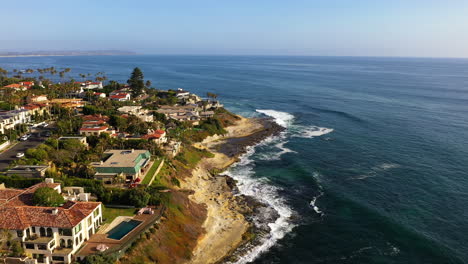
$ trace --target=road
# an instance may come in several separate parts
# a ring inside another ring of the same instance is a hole
[[[33,134],[28,140],[24,141],[20,141],[14,146],[0,154],[0,171],[5,171],[9,165],[12,161],[18,159],[17,157],[16,159],[16,154],[19,152],[25,153],[27,149],[36,147],[37,146],[42,143],[46,140],[46,137],[39,137],[37,136],[37,132],[41,132],[46,130],[44,129],[34,129],[32,133]]]

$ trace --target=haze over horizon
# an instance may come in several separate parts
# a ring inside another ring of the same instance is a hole
[[[434,0],[394,1],[374,1],[368,0],[346,1],[342,0],[322,1],[250,1],[222,2],[213,0],[199,1],[176,1],[168,2],[143,0],[138,2],[105,0],[97,2],[89,0],[71,3],[54,0],[40,2],[26,0],[21,3],[6,2],[2,4],[4,26],[0,30],[0,51],[73,50],[128,50],[143,54],[241,55],[300,55],[323,56],[386,56],[409,57],[468,57],[468,5],[468,1],[453,1],[449,4]],[[18,13],[23,19],[18,20]]]

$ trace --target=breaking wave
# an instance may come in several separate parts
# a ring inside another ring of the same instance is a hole
[[[269,184],[268,178],[258,178],[254,177],[254,169],[255,165],[252,158],[255,152],[255,147],[249,147],[247,152],[241,157],[240,161],[228,170],[226,174],[236,180],[239,193],[248,196],[254,197],[262,203],[267,205],[271,210],[266,210],[260,215],[254,217],[253,222],[260,230],[266,227],[269,231],[264,234],[260,235],[259,242],[246,249],[238,258],[237,260],[230,263],[241,264],[251,262],[264,252],[268,250],[293,229],[295,225],[292,223],[291,217],[294,213],[293,209],[288,206],[284,198],[279,195],[280,188]],[[264,219],[270,219],[266,223]],[[272,139],[268,137],[267,141]]]
[[[262,146],[266,146],[271,148],[271,151],[262,155],[261,159],[266,160],[278,160],[283,154],[290,153],[297,153],[285,146],[289,142],[288,138],[292,137],[307,138],[313,138],[322,136],[330,133],[335,130],[331,128],[320,127],[316,126],[307,126],[296,124],[294,123],[295,117],[290,113],[273,110],[258,110],[257,108],[256,112],[260,113],[273,118],[274,121],[279,125],[287,129],[275,137],[272,137],[262,143]],[[278,153],[278,149],[280,150]]]

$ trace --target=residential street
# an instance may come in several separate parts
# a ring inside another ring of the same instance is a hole
[[[19,158],[16,158],[16,153],[21,152],[25,153],[27,149],[36,147],[37,146],[46,140],[47,138],[42,136],[38,138],[38,132],[45,131],[45,129],[34,129],[32,133],[33,134],[28,140],[24,141],[19,141],[16,145],[0,154],[0,171],[5,171],[11,162],[12,161]]]

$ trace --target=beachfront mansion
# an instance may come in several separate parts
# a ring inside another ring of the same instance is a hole
[[[49,187],[61,194],[61,187],[59,183],[54,183],[52,179],[46,179],[46,182],[40,183],[23,190],[0,187],[0,229],[9,231],[12,239],[20,242],[27,256],[33,259],[31,263],[44,263],[48,264],[59,263],[71,263],[73,260],[73,255],[82,245],[87,240],[97,231],[102,222],[102,208],[100,202],[75,201],[71,200],[67,201],[60,207],[50,207],[34,206],[32,202],[35,190],[42,187]]]

